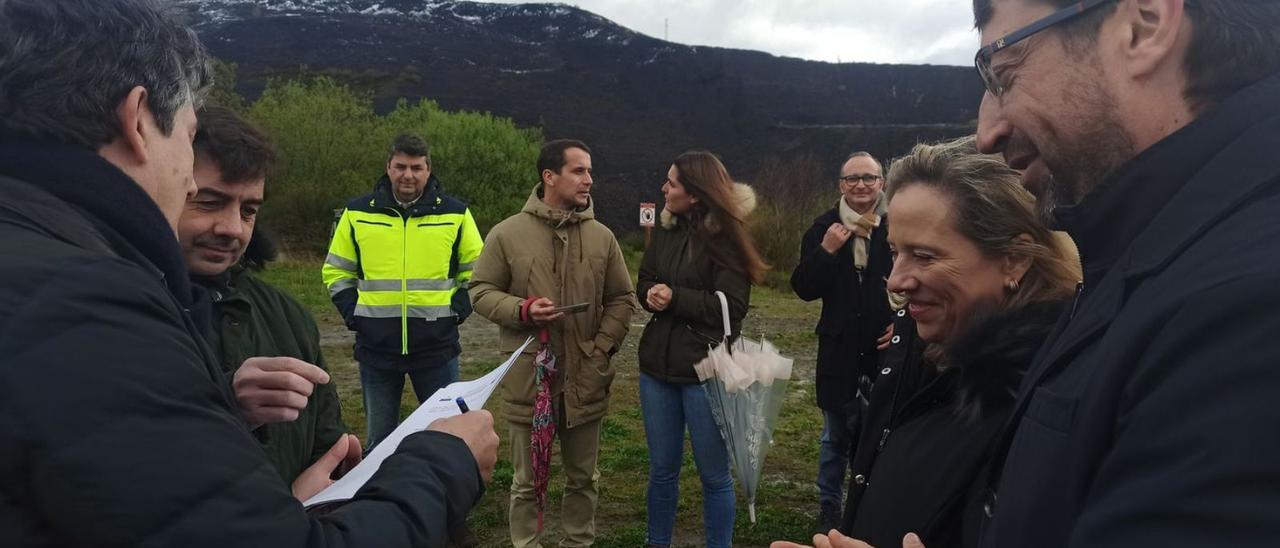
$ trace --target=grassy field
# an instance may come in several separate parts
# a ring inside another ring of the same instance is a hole
[[[816,339],[812,329],[818,313],[818,304],[801,302],[790,293],[761,287],[755,290],[744,332],[753,337],[763,335],[778,345],[785,355],[796,358],[796,367],[772,446],[765,461],[764,479],[757,500],[757,524],[748,522],[745,503],[740,496],[734,546],[766,546],[775,539],[806,539],[816,511],[817,493],[813,481],[816,470],[821,416],[814,403],[813,373]],[[639,310],[622,349],[614,357],[618,372],[613,388],[610,412],[604,421],[599,466],[601,477],[597,519],[598,547],[632,547],[644,545],[648,459],[639,405],[636,348],[647,314]],[[320,260],[292,259],[273,264],[264,277],[292,293],[312,311],[319,323],[325,356],[341,395],[345,422],[364,440],[365,424],[358,373],[351,356],[352,334],[345,329],[320,282]],[[507,546],[507,501],[511,478],[510,445],[500,422],[498,433],[503,437],[497,468],[483,500],[472,513],[468,522],[484,546]],[[462,327],[462,377],[467,380],[482,375],[506,359],[496,351],[497,326],[474,314]],[[702,517],[700,487],[690,453],[686,446],[675,544],[682,546],[702,546]],[[563,483],[554,457],[547,532],[543,545],[552,546],[559,540],[557,506]],[[407,416],[417,400],[407,388],[402,409]],[[485,408],[496,412],[502,403],[496,394]],[[630,262],[634,268],[637,257],[633,252]]]

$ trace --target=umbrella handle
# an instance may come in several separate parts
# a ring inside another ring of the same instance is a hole
[[[731,329],[728,305],[726,295],[722,292],[717,290],[715,293],[721,305],[721,309],[724,335],[724,343],[726,346],[726,350],[728,350],[731,336]]]

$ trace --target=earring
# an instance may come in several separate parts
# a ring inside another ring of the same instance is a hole
[[[1016,280],[1010,280],[1005,283],[1005,287],[1011,292],[1016,292],[1019,290],[1020,286],[1019,282]]]

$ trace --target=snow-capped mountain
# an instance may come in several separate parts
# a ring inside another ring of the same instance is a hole
[[[180,0],[176,3],[198,12],[201,26],[222,24],[267,16],[286,16],[351,15],[406,18],[427,23],[437,23],[450,20],[467,24],[501,28],[513,22],[539,18],[557,22],[539,29],[547,33],[540,40],[580,37],[584,39],[601,38],[608,41],[625,42],[637,34],[600,16],[562,4],[491,4],[442,0]]]
[[[254,98],[271,76],[296,74],[304,65],[311,74],[330,74],[373,92],[378,105],[389,106],[398,98],[432,98],[448,109],[488,111],[526,125],[540,125],[549,138],[576,137],[594,146],[596,169],[605,179],[630,183],[599,201],[603,217],[633,223],[635,201],[656,199],[659,176],[679,152],[696,147],[718,151],[732,171],[746,179],[770,155],[806,152],[833,166],[851,150],[866,149],[884,157],[901,154],[918,140],[961,134],[975,117],[982,87],[971,68],[825,63],[778,57],[759,52],[677,44],[637,33],[593,13],[564,4],[502,4],[441,0],[178,0],[214,56],[237,64],[240,93]]]

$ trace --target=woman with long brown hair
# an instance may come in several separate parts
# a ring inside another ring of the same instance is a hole
[[[640,397],[650,461],[647,545],[670,546],[678,501],[678,484],[686,427],[689,433],[695,461],[703,487],[705,538],[708,547],[730,547],[736,506],[727,450],[711,414],[710,405],[693,368],[723,336],[721,305],[715,291],[723,292],[727,298],[732,336],[737,337],[748,308],[752,284],[762,283],[768,266],[754,246],[745,220],[756,204],[754,193],[748,186],[733,182],[720,160],[710,152],[694,151],[680,155],[670,168],[662,189],[665,201],[661,224],[641,264],[637,292],[643,307],[653,314],[640,339],[639,358],[641,372]]]

